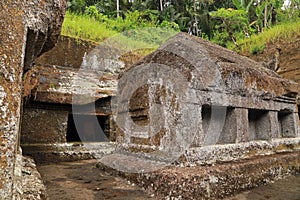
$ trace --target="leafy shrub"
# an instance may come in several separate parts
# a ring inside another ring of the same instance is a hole
[[[88,8],[87,6],[84,12],[86,16],[87,15],[93,18],[98,19],[98,16],[99,14],[97,9],[96,6],[89,6]]]
[[[226,43],[227,43],[229,36],[228,32],[224,31],[221,31],[221,32],[218,30],[217,29],[214,33],[214,37],[212,39],[213,42],[221,46],[226,47]]]
[[[213,40],[214,41],[218,44],[222,46],[226,47],[228,42],[231,42],[236,43],[237,39],[242,38],[240,37],[244,38],[246,33],[249,34],[250,30],[247,12],[244,10],[238,10],[221,8],[216,11],[210,13],[210,15],[216,20],[220,22],[216,24],[214,28],[215,30]]]
[[[160,23],[160,27],[164,28],[168,28],[173,29],[176,31],[179,31],[180,30],[179,25],[174,22],[170,22],[166,20],[163,20],[161,24]]]

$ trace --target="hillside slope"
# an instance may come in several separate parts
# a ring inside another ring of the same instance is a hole
[[[300,35],[294,41],[288,42],[281,40],[274,43],[270,43],[266,44],[266,47],[263,52],[259,54],[251,55],[250,58],[262,63],[267,67],[275,71],[279,74],[285,78],[290,79],[300,84]],[[298,105],[300,105],[300,97],[298,94]]]

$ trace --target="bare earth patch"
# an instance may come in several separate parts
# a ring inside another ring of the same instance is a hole
[[[284,179],[281,179],[267,185],[261,186],[257,188],[243,192],[233,197],[226,199],[229,200],[266,200],[270,199],[275,200],[284,200],[282,199],[291,200],[299,200],[300,198],[300,175],[296,175],[298,176],[291,176]]]
[[[78,199],[83,200],[101,200],[105,199],[122,200],[130,200],[153,199],[145,193],[142,189],[127,181],[126,180],[108,175],[96,167],[97,160],[83,160],[85,161],[66,162],[54,164],[50,164],[38,166],[38,169],[42,177],[50,200],[74,200]]]

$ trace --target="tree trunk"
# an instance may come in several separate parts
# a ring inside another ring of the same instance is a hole
[[[271,14],[271,21],[272,25],[275,25],[277,22],[277,15],[276,10],[272,5]]]
[[[194,0],[194,17],[195,23],[196,27],[195,25],[196,32],[196,36],[198,36],[198,24],[196,10],[197,12],[196,5],[196,0]]]
[[[268,4],[266,3],[264,10],[264,28],[268,27],[267,26],[268,10]]]
[[[117,0],[117,18],[119,18],[119,0]]]

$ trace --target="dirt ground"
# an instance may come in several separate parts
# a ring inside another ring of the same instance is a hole
[[[278,180],[273,183],[267,185],[261,186],[257,188],[243,192],[239,194],[234,197],[229,198],[226,200],[300,200],[300,175],[296,175],[298,176],[292,176],[282,179]]]
[[[66,162],[55,164],[50,164],[38,166],[38,169],[46,186],[47,193],[50,200],[107,200],[105,199],[114,200],[129,200],[152,199],[150,196],[146,195],[144,191],[133,184],[129,183],[123,179],[110,176],[99,170],[96,166],[97,160],[83,160],[85,161],[70,162]]]
[[[70,162],[66,162],[55,164],[40,165],[38,168],[41,174],[47,190],[48,196],[50,200],[128,200],[132,200],[155,199],[155,198],[148,195],[140,188],[129,182],[123,179],[107,175],[96,167],[97,160],[83,160],[85,161]],[[278,180],[273,183],[250,190],[245,191],[233,197],[228,198],[227,200],[269,200],[267,199],[276,200],[300,200],[300,175],[296,176],[293,176]]]

